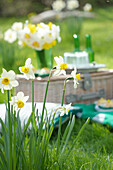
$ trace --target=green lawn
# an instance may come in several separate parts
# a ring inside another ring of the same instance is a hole
[[[79,141],[77,143],[67,161],[65,162],[64,169],[83,170],[113,170],[113,135],[112,130],[109,126],[105,126],[95,123],[91,121],[86,128],[82,134]],[[85,34],[89,33],[92,37],[92,46],[94,50],[95,54],[95,61],[98,63],[105,63],[107,68],[113,68],[113,46],[112,48],[113,40],[113,8],[106,8],[104,9],[99,9],[95,10],[95,18],[91,19],[82,19],[82,23],[80,33],[80,41],[81,49],[84,50],[85,48]],[[74,33],[74,29],[72,23],[66,20],[61,22],[59,21],[55,22],[61,26],[61,32],[62,42],[56,45],[53,49],[53,56],[57,56],[61,55],[65,52],[73,51],[74,47],[74,43],[72,35]],[[33,65],[37,68],[36,57],[35,52],[31,49],[26,48],[24,49],[16,49],[16,59],[13,68],[18,74],[18,66],[23,65],[26,58],[31,57]],[[47,167],[52,170],[58,169],[58,165],[56,164],[55,159],[54,151],[51,151],[53,146],[56,139],[56,134],[57,130],[56,129],[51,141],[50,150],[50,154],[48,160]],[[8,29],[14,21],[25,21],[26,18],[0,18],[0,28],[2,31]],[[77,118],[68,147],[70,148],[73,140],[77,134],[81,127],[84,121]],[[0,93],[0,102],[2,103],[6,97]],[[0,73],[2,69],[2,60],[0,57]],[[64,123],[62,130],[63,131],[67,125]],[[71,29],[66,25],[69,23],[72,29]],[[75,28],[75,33],[79,32],[79,30]]]

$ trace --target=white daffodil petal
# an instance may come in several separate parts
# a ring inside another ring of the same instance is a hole
[[[19,70],[22,74],[23,72],[21,71],[21,67],[19,67]]]
[[[8,73],[3,67],[2,71],[3,71],[1,75],[1,77],[7,77],[7,73]]]
[[[4,93],[4,89],[2,88],[1,87],[1,92]]]
[[[57,65],[61,64],[60,63],[60,62],[58,57],[54,57],[54,59]]]
[[[58,76],[60,72],[60,70],[56,70],[54,73],[55,76]]]
[[[11,106],[12,104],[14,108],[16,110],[23,108],[25,104],[29,97],[30,96],[24,96],[24,93],[23,92],[19,92],[18,91],[17,96],[12,97],[10,102]]]
[[[22,92],[18,92],[17,95],[17,99],[23,99],[24,95],[24,93]]]
[[[66,75],[66,71],[65,70],[61,70],[60,74],[61,76],[61,74]]]
[[[15,79],[15,72],[11,70],[6,74],[8,74],[8,78],[10,78],[10,80],[13,79]]]
[[[29,96],[25,96],[23,99],[24,103],[25,102],[29,99]]]
[[[17,87],[19,84],[17,80],[11,80],[10,83],[13,87]]]
[[[63,61],[63,57],[59,56],[60,62],[61,63],[65,62]]]
[[[25,66],[30,66],[31,62],[31,58],[28,58],[25,63]]]
[[[13,87],[9,84],[10,85],[3,85],[4,90],[11,90],[12,88]]]

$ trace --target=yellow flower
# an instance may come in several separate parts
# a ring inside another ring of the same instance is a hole
[[[80,74],[81,73],[77,74],[76,75],[77,80],[80,80],[81,79]]]
[[[25,33],[25,38],[28,39],[30,38],[30,35],[27,33]]]
[[[48,25],[50,29],[51,29],[51,28],[53,24],[52,22],[49,22]]]
[[[51,43],[44,43],[43,46],[44,49],[49,49],[51,47]]]
[[[22,100],[18,100],[17,104],[18,108],[23,108],[24,106],[24,102]]]
[[[53,40],[52,42],[52,46],[55,46],[56,44],[56,40]]]
[[[37,31],[36,26],[37,25],[32,24],[28,24],[28,28],[29,28],[31,33],[35,33]]]
[[[42,28],[44,27],[40,24],[38,24],[36,25],[40,28]]]
[[[3,69],[3,73],[1,74],[0,81],[0,88],[2,93],[4,93],[4,90],[10,90],[13,88],[11,87],[15,87],[18,86],[18,82],[19,81],[15,80],[15,76],[16,76],[14,71],[10,70],[8,73],[5,69]]]
[[[61,71],[62,70],[68,69],[67,68],[67,63],[62,63],[64,64],[60,64]]]
[[[78,80],[82,79],[80,77],[80,73],[78,74],[76,74],[76,69],[75,67],[74,71],[71,72],[71,76],[73,77],[74,81],[74,88],[77,88],[77,84],[79,84],[78,81]]]
[[[71,108],[71,103],[63,107],[62,108],[60,111],[61,112],[60,116],[64,116],[65,113],[67,116]]]
[[[10,81],[9,78],[5,77],[4,79],[3,77],[2,84],[7,85],[8,85]]]
[[[14,109],[17,110],[23,108],[25,104],[29,97],[30,96],[24,96],[24,93],[22,92],[18,92],[16,96],[12,97],[11,98],[10,104],[13,105]]]
[[[22,66],[21,69],[22,72],[27,73],[29,72],[29,68],[24,66]]]
[[[56,71],[55,70],[54,75],[58,75],[62,74],[66,75],[66,71],[65,71],[67,67],[67,66],[66,62],[65,64],[62,57],[60,56],[58,57],[54,57],[56,64],[57,62]]]
[[[32,44],[33,46],[38,48],[39,47],[39,43],[36,41],[35,40]]]
[[[35,77],[33,71],[33,67],[31,63],[31,59],[29,58],[28,58],[25,63],[25,66],[19,67],[20,72],[24,74],[24,75],[27,80],[31,79],[35,79]]]

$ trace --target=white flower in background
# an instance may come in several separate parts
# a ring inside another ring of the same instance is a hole
[[[50,22],[48,24],[40,23],[36,25],[27,23],[28,24],[25,24],[23,29],[19,31],[18,32],[18,44],[22,45],[20,46],[25,46],[25,45],[32,48],[37,50],[48,49],[52,47],[53,46],[55,46],[57,41],[60,42],[61,40],[60,34],[60,30],[59,26],[57,26],[54,24]]]
[[[23,25],[23,23],[21,22],[15,22],[14,24],[13,22],[12,28],[14,31],[18,31],[22,29]]]
[[[68,0],[67,3],[67,8],[68,10],[72,10],[78,8],[79,7],[79,3],[78,0]]]
[[[35,76],[33,72],[33,67],[31,63],[31,59],[29,58],[28,58],[25,63],[25,66],[19,67],[20,72],[24,74],[24,75],[27,80],[31,79],[35,79]]]
[[[60,31],[60,27],[55,25],[56,24],[52,24],[51,27],[51,33],[53,37],[53,39],[57,39],[58,42],[61,42]]]
[[[60,11],[65,8],[66,5],[64,1],[62,0],[57,0],[53,2],[52,6],[53,10],[58,11]]]
[[[10,43],[14,43],[12,42],[16,41],[17,37],[17,33],[14,31],[10,29],[8,29],[4,34],[4,40],[9,42]]]
[[[77,88],[77,84],[79,84],[78,80],[80,80],[80,73],[78,74],[76,74],[76,69],[75,67],[74,71],[71,72],[71,76],[73,77],[74,81],[74,88]]]
[[[3,68],[3,73],[1,74],[0,81],[0,88],[2,93],[4,93],[4,90],[11,90],[13,86],[14,87],[18,86],[18,84],[19,84],[17,80],[15,80],[15,72],[11,70],[8,72]]]
[[[64,116],[65,113],[67,116],[71,108],[71,103],[69,104],[64,107],[61,108],[63,109],[60,109],[61,114],[60,115],[60,116]]]
[[[87,2],[83,8],[84,11],[88,12],[92,11],[92,5],[88,3]]]
[[[56,72],[55,70],[54,75],[59,75],[63,74],[66,75],[66,71],[65,71],[67,68],[67,64],[63,62],[65,61],[63,59],[60,55],[59,57],[54,57],[55,61],[57,65],[56,68]]]
[[[15,111],[16,110],[23,108],[26,102],[29,98],[29,96],[24,96],[24,93],[23,92],[19,92],[18,91],[17,96],[11,97],[11,99],[10,104],[13,105]]]

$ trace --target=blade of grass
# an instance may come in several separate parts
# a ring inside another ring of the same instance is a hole
[[[89,122],[90,120],[90,118],[88,118],[80,130],[77,136],[73,142],[73,143],[65,156],[64,155],[63,162],[66,158],[67,160],[67,158],[70,154],[70,153],[72,150],[76,142],[78,141],[81,134]]]
[[[4,168],[7,170],[8,166],[7,165],[7,161],[5,156],[2,150],[1,149],[0,147],[0,157],[2,161]]]
[[[73,116],[71,124],[67,135],[65,143],[61,152],[61,155],[65,149],[66,146],[70,137],[72,131],[75,123],[75,116]]]

